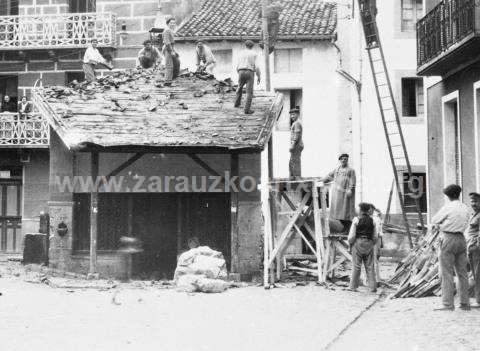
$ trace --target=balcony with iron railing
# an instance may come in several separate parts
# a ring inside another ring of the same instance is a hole
[[[45,15],[4,16],[0,16],[0,51],[5,50],[52,49],[73,48],[86,47],[92,38],[97,38],[99,47],[111,47],[115,46],[116,36],[116,16],[110,13],[93,13],[69,13]]]
[[[444,75],[469,61],[480,54],[480,2],[477,0],[443,0],[421,19],[417,24],[417,70],[419,75]]]
[[[40,115],[36,113],[28,114],[21,114],[8,112],[0,113],[0,148],[49,148],[49,142],[50,130],[48,122]]]

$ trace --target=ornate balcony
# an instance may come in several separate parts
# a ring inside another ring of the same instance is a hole
[[[42,15],[12,16],[0,16],[0,50],[56,49],[63,48],[71,48],[86,47],[88,43],[92,38],[97,38],[99,47],[111,47],[115,46],[116,34],[116,19],[114,15],[110,13],[64,13],[66,14]]]
[[[480,54],[480,3],[475,0],[443,0],[417,23],[417,58],[418,74],[423,75],[444,75],[451,71],[460,65],[467,63],[471,58]]]
[[[16,113],[4,112],[6,113],[0,113],[0,148],[49,148],[49,142],[50,130],[48,122],[44,118],[37,114],[20,115]]]

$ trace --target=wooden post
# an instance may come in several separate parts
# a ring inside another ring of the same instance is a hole
[[[326,188],[322,187],[320,191],[321,211],[323,219],[324,230],[323,231],[324,234],[323,239],[326,239],[326,248],[323,259],[323,281],[325,281],[327,276],[328,270],[330,266],[331,248],[330,234],[329,225],[329,219],[327,215],[327,207],[326,194],[325,192]]]
[[[239,265],[238,250],[239,246],[238,229],[238,207],[239,201],[238,199],[239,195],[238,191],[240,191],[239,186],[239,154],[235,152],[231,154],[231,177],[237,177],[234,183],[237,189],[229,189],[231,197],[231,272],[238,272]]]
[[[183,224],[182,217],[182,200],[184,199],[180,196],[181,197],[177,197],[177,252],[178,256],[181,252],[183,243],[183,233],[182,222]]]
[[[269,49],[269,42],[268,21],[267,14],[268,0],[262,0],[262,26],[264,46],[263,53],[264,51],[265,67],[265,81],[266,91],[271,91],[270,76],[270,72]]]
[[[264,275],[263,279],[264,283],[264,287],[267,288],[270,286],[269,276],[269,272],[270,268],[269,261],[270,254],[273,249],[273,236],[275,232],[276,223],[275,210],[274,208],[275,204],[272,193],[272,190],[270,186],[270,183],[273,178],[273,147],[272,138],[270,138],[267,147],[267,161],[268,169],[267,180],[268,178],[267,184],[264,185],[264,191],[268,191],[268,209],[269,210],[265,211],[264,226]]]
[[[317,265],[318,273],[318,282],[323,284],[324,280],[323,271],[324,247],[323,234],[321,220],[320,216],[321,216],[319,205],[318,186],[316,181],[311,182],[312,190],[312,198],[314,209],[315,238],[316,246]]]
[[[90,266],[89,273],[93,274],[97,273],[97,235],[98,213],[98,189],[95,185],[91,192],[90,215]],[[99,153],[95,151],[91,153],[91,175],[94,185],[97,179],[99,171]]]

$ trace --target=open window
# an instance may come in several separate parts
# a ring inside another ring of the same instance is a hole
[[[17,0],[3,0],[1,1],[0,10],[0,16],[15,16],[19,15],[19,9],[18,5],[19,1]]]
[[[96,0],[69,0],[69,12],[72,13],[81,13],[92,12],[96,12]]]
[[[402,78],[402,115],[405,117],[423,117],[424,113],[424,93],[423,78],[416,77],[412,78]]]
[[[284,97],[283,104],[283,108],[280,116],[277,122],[276,129],[278,131],[290,131],[291,124],[289,111],[291,108],[300,107],[300,121],[302,118],[303,113],[302,108],[302,89],[291,89],[289,90],[276,90],[281,93],[282,93]]]

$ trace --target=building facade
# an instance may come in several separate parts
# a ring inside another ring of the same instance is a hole
[[[0,97],[2,101],[7,94],[10,98],[10,108],[0,114],[0,244],[0,253],[13,254],[22,252],[22,241],[25,234],[38,232],[40,212],[47,211],[48,193],[49,130],[47,123],[39,117],[30,116],[28,120],[17,120],[15,112],[18,101],[24,96],[30,99],[32,87],[58,85],[63,86],[74,80],[83,80],[82,63],[83,54],[90,40],[96,38],[103,56],[112,59],[115,71],[134,67],[137,53],[145,39],[151,38],[149,32],[156,22],[165,18],[158,16],[163,12],[175,15],[179,21],[200,1],[186,0],[105,1],[101,0],[3,0],[0,5]]]
[[[418,23],[418,74],[428,77],[427,90],[428,139],[428,168],[430,183],[429,187],[430,195],[429,202],[432,215],[445,203],[442,190],[446,185],[454,183],[463,186],[463,199],[466,200],[469,192],[478,191],[480,185],[479,172],[479,129],[480,66],[478,40],[480,5],[473,1],[461,1],[445,0],[443,1],[425,1],[427,13]]]
[[[408,189],[406,184],[403,190],[405,204],[413,205],[415,200],[409,194],[420,197],[422,212],[426,214],[428,210],[426,186],[428,182],[426,177],[427,153],[425,106],[423,78],[416,74],[416,22],[423,14],[423,5],[421,0],[393,0],[391,1],[376,1],[378,12],[376,19],[392,86],[395,101],[401,122],[407,150],[415,179],[413,189]],[[355,166],[359,182],[357,189],[359,200],[373,203],[385,213],[394,177],[390,160],[379,108],[362,29],[357,12],[354,11],[355,18],[348,21],[351,44],[350,56],[346,59],[349,64],[347,71],[361,83],[360,97],[352,87],[352,102]],[[394,189],[390,210],[392,221],[402,221],[400,204]],[[404,170],[400,170],[399,178],[407,181],[406,164]],[[411,217],[417,224],[418,218],[414,209]]]

